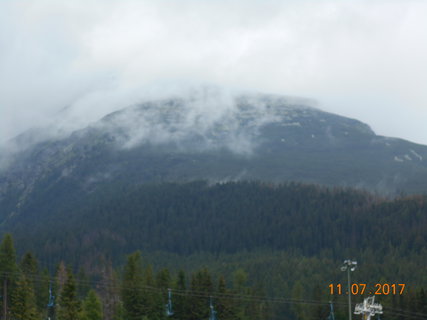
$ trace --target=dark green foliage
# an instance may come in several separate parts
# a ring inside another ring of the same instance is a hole
[[[78,297],[81,298],[87,297],[88,293],[89,293],[90,287],[89,279],[83,268],[80,268],[79,272],[77,273],[76,278],[78,283],[77,288]]]
[[[39,312],[39,313],[44,314],[46,313],[47,305],[47,304],[49,300],[49,290],[51,283],[52,285],[51,277],[47,269],[44,269],[42,272],[37,275],[37,281],[34,281],[35,285],[35,290],[37,293],[36,297],[36,301]]]
[[[260,273],[252,275],[252,271],[240,267],[224,274],[233,280],[228,282],[225,276],[211,272],[206,266],[192,273],[189,288],[186,279],[185,271],[179,271],[174,275],[166,268],[160,268],[154,279],[152,268],[149,264],[144,270],[140,252],[136,252],[128,256],[128,260],[122,272],[122,280],[121,291],[114,303],[114,308],[109,308],[103,313],[100,299],[92,286],[115,289],[114,274],[110,271],[104,273],[104,279],[90,281],[85,279],[85,284],[92,283],[80,311],[81,300],[78,296],[76,282],[71,271],[66,269],[63,263],[59,264],[57,276],[59,295],[56,307],[57,320],[82,320],[111,319],[115,320],[142,319],[166,320],[165,305],[167,301],[167,289],[171,288],[174,315],[169,319],[208,319],[211,302],[219,320],[231,320],[242,319],[253,320],[276,319],[295,320],[326,319],[329,313],[328,300],[334,300],[336,320],[346,320],[346,296],[328,296],[327,281],[322,280],[322,275],[331,279],[333,274],[342,275],[334,262],[312,258],[307,258],[297,254],[275,257],[273,253],[255,255],[256,260],[248,265],[254,271],[260,262],[266,262],[270,267],[268,274],[262,274],[274,280],[281,290],[276,294],[280,299],[269,298],[262,285],[271,285],[264,281],[260,284]],[[33,283],[48,284],[49,275],[44,272],[42,276],[35,272],[35,256],[25,255],[21,268],[27,272],[16,271],[17,280],[11,297],[10,314],[13,319],[38,320],[45,311],[41,313],[37,311],[36,298],[42,292],[34,292]],[[411,288],[402,295],[377,297],[384,306],[386,313],[383,318],[387,320],[411,320],[414,314],[421,316],[426,314],[427,301],[424,287]],[[363,274],[363,270],[377,267],[370,265],[356,270]],[[382,277],[378,281],[383,283],[392,281]],[[362,282],[354,272],[355,283]],[[354,297],[357,303],[364,297]],[[290,269],[282,269],[285,265],[290,265]],[[242,256],[235,258],[240,262]]]
[[[83,308],[81,318],[81,320],[102,320],[103,318],[101,301],[96,293],[92,288],[90,291],[89,289],[87,296],[83,302]]]
[[[204,318],[208,318],[209,312],[209,296],[213,295],[214,289],[212,279],[210,274],[207,268],[204,268],[192,274],[190,288],[190,290],[196,294],[196,295],[189,297],[189,304],[191,305],[190,312],[188,315],[188,319],[193,319],[195,320]]]
[[[2,241],[0,245],[0,277],[2,293],[2,310],[6,309],[6,313],[10,308],[10,298],[14,293],[14,285],[17,278],[17,274],[18,268],[16,264],[16,254],[11,234],[7,233],[4,236]]]
[[[144,316],[150,319],[160,319],[164,317],[165,310],[164,307],[165,300],[164,298],[165,288],[162,288],[162,290],[156,290],[157,284],[162,284],[162,286],[166,286],[164,279],[168,283],[167,277],[168,271],[165,272],[165,270],[159,272],[155,278],[152,265],[148,265],[144,271],[144,288],[142,294],[144,306],[143,308],[144,312],[143,311]],[[163,276],[166,275],[166,278]]]
[[[234,272],[233,287],[234,291],[241,294],[246,294],[247,292],[246,288],[248,277],[247,273],[242,269],[240,268]]]
[[[78,300],[76,284],[72,272],[68,270],[66,280],[64,284],[60,293],[58,306],[57,317],[58,320],[76,320],[80,319],[80,301]]]
[[[125,313],[124,308],[122,302],[119,302],[116,307],[113,313],[112,318],[114,320],[124,320],[125,318]]]
[[[170,288],[171,284],[171,279],[170,274],[168,269],[164,268],[157,273],[156,280],[156,286],[159,288],[166,289]]]
[[[4,236],[2,241],[0,245],[0,271],[2,278],[6,277],[8,278],[12,277],[17,270],[16,259],[16,252],[14,247],[13,240],[11,234],[7,233]]]
[[[153,264],[143,264],[136,254],[131,255],[122,275],[122,292],[110,292],[119,285],[109,283],[114,271],[108,272],[103,281],[105,292],[101,286],[96,288],[104,301],[110,300],[106,319],[111,320],[114,312],[118,318],[130,319],[126,311],[136,307],[134,320],[143,315],[149,319],[164,319],[167,290],[171,286],[175,313],[171,319],[206,319],[209,312],[209,299],[211,295],[220,319],[271,319],[278,315],[285,319],[309,319],[327,313],[328,301],[332,298],[338,302],[336,308],[337,319],[346,317],[346,309],[339,304],[346,302],[344,297],[330,297],[327,293],[329,283],[345,283],[345,275],[338,269],[344,258],[358,259],[360,267],[353,275],[355,283],[406,283],[410,291],[402,297],[378,297],[385,307],[425,313],[425,291],[427,280],[423,267],[427,258],[427,196],[417,196],[395,199],[383,199],[363,192],[344,189],[330,189],[296,184],[274,185],[246,182],[211,185],[201,182],[180,185],[174,184],[148,185],[132,188],[115,188],[105,194],[93,193],[91,202],[86,209],[77,208],[66,222],[47,221],[42,233],[30,243],[21,235],[22,242],[17,242],[20,247],[40,253],[57,262],[65,251],[67,260],[77,271],[84,260],[88,276],[79,276],[78,289],[100,279],[106,260],[97,258],[108,253],[117,266],[123,265],[123,254],[136,249],[144,249],[144,260]],[[226,298],[218,292],[240,296],[244,295],[294,297],[323,301],[318,305],[280,304],[262,300],[254,304],[239,298]],[[20,265],[26,274],[32,274],[34,256],[26,255]],[[39,311],[44,310],[47,300],[45,287],[37,296]],[[65,286],[65,266],[61,264],[62,274],[58,273],[58,292]],[[2,245],[3,251],[13,252],[10,237],[7,246]],[[388,315],[383,318],[396,320]],[[186,271],[177,272],[180,267]]]
[[[213,301],[216,309],[218,318],[221,319],[238,318],[238,311],[236,306],[236,302],[226,297],[231,293],[232,293],[230,289],[226,287],[226,282],[224,276],[221,275],[218,280],[218,286],[216,292],[217,298]]]
[[[37,275],[38,271],[38,265],[37,261],[35,257],[31,252],[26,252],[22,258],[20,266],[21,271],[27,276]]]
[[[144,294],[144,286],[140,252],[135,252],[129,256],[123,272],[122,289],[122,296],[124,315],[124,319],[135,320],[140,320],[143,316],[147,314],[147,309],[146,298]]]
[[[36,297],[36,303],[38,312],[44,312],[46,308],[46,301],[48,301],[48,291],[50,278],[46,269],[42,275],[39,271],[37,259],[32,252],[26,252],[23,256],[20,263],[20,269],[21,271],[31,283],[32,288],[39,294]]]
[[[39,319],[40,316],[37,312],[36,299],[33,286],[32,281],[29,280],[25,274],[21,274],[21,275],[17,281],[15,290],[13,292],[11,300],[11,305],[10,310],[12,319],[29,320],[34,320]]]
[[[175,279],[174,288],[178,294],[173,296],[173,313],[174,311],[173,319],[184,319],[189,312],[190,305],[188,296],[186,290],[187,290],[186,277],[184,270],[179,270]]]
[[[209,186],[201,181],[180,185],[176,184],[146,185],[135,188],[114,189],[92,194],[87,207],[70,209],[68,218],[58,220],[56,216],[35,227],[39,236],[34,238],[19,232],[17,236],[24,245],[43,255],[60,259],[65,251],[68,259],[74,265],[83,264],[96,267],[97,257],[108,252],[116,262],[129,252],[141,249],[145,252],[163,251],[184,255],[207,252],[212,253],[233,253],[264,248],[283,251],[297,250],[307,256],[316,255],[323,251],[330,251],[331,258],[340,259],[350,253],[359,254],[362,250],[375,249],[375,255],[388,253],[394,250],[400,255],[423,254],[423,248],[427,248],[427,198],[422,196],[392,200],[378,198],[363,192],[344,189],[330,189],[296,184],[274,185],[255,183],[232,183]],[[55,246],[50,245],[55,238]]]

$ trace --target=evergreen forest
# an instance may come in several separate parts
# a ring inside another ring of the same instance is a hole
[[[336,320],[347,319],[347,294],[330,293],[330,286],[341,284],[346,291],[346,274],[339,270],[344,259],[358,260],[358,267],[351,275],[353,283],[367,285],[368,291],[352,295],[353,308],[371,293],[377,284],[406,284],[403,293],[379,293],[375,299],[384,306],[383,320],[427,319],[427,300],[425,293],[427,286],[427,195],[386,198],[359,190],[292,183],[278,185],[258,182],[233,182],[212,184],[200,181],[187,183],[164,183],[133,186],[119,183],[96,190],[86,197],[58,203],[53,189],[51,201],[39,206],[36,200],[2,226],[3,240],[0,249],[0,269],[2,277],[2,309],[8,319],[192,319],[326,319],[331,316],[331,301]]]

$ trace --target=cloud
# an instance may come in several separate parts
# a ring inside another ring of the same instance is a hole
[[[427,133],[424,120],[427,116],[427,40],[426,2],[413,0],[345,1],[197,1],[193,0],[171,1],[83,1],[61,2],[50,0],[18,2],[8,0],[0,2],[0,141],[4,141],[30,127],[55,124],[63,133],[85,126],[110,112],[152,97],[166,96],[197,83],[215,83],[223,86],[319,99],[323,109],[363,120],[371,125],[378,133],[403,137],[427,144]],[[206,106],[212,113],[217,108]]]
[[[168,146],[168,150],[204,151],[225,149],[242,156],[251,156],[254,150],[260,142],[258,138],[261,128],[268,123],[292,120],[295,100],[291,99],[280,99],[276,97],[261,95],[242,95],[241,91],[231,90],[210,85],[211,86],[198,86],[180,90],[173,94],[171,99],[150,99],[145,103],[135,105],[109,115],[92,127],[108,133],[110,141],[115,141],[118,149],[129,149],[144,143]],[[288,105],[286,109],[273,108],[275,104]]]

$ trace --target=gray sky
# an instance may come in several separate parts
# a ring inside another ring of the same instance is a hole
[[[187,84],[209,83],[270,93],[299,96],[316,99],[321,109],[362,120],[370,125],[379,134],[403,138],[427,145],[427,1],[405,0],[370,0],[293,1],[209,0],[96,1],[84,0],[63,1],[53,0],[23,1],[1,0],[0,5],[0,142],[15,135],[29,127],[49,124],[55,114],[65,107],[69,107],[61,125],[72,129],[94,121],[106,113],[143,99],[148,94],[157,95],[165,90],[172,92]]]

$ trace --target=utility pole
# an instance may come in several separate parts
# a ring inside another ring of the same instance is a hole
[[[210,313],[209,320],[217,320],[217,316],[216,315],[217,313],[214,308],[213,304],[212,297],[210,297]]]
[[[355,314],[362,314],[362,319],[365,320],[369,320],[376,314],[381,314],[383,313],[382,309],[382,305],[378,303],[375,303],[375,296],[365,298],[363,303],[357,304],[355,308]]]
[[[173,315],[174,313],[172,308],[172,304],[171,289],[168,289],[168,302],[165,307],[166,307],[166,316],[169,317]]]
[[[335,320],[334,313],[333,304],[331,300],[330,302],[330,314],[328,318],[328,320]]]
[[[49,300],[47,306],[48,309],[47,314],[47,320],[53,320],[54,318],[55,297],[52,293],[52,286],[50,282],[49,287]]]
[[[348,301],[349,320],[352,320],[351,303],[351,293],[352,295],[351,288],[350,275],[350,271],[353,272],[357,267],[357,261],[345,260],[340,270],[344,272],[347,271],[348,285],[347,287]]]

